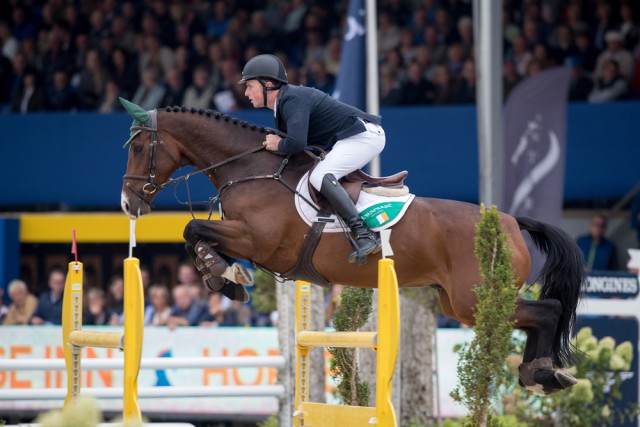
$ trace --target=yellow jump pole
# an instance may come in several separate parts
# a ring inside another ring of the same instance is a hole
[[[139,259],[130,257],[124,260],[124,354],[124,392],[123,401],[124,405],[123,414],[124,421],[135,420],[142,420],[138,399],[138,387],[137,382],[142,352],[144,313],[144,300],[142,280],[139,265]]]
[[[304,426],[304,422],[301,410],[301,403],[309,401],[310,388],[310,355],[311,347],[303,347],[297,343],[297,339],[300,332],[310,330],[311,322],[311,284],[303,281],[297,281],[296,298],[296,353],[295,357],[296,363],[296,377],[295,390],[294,413],[294,427]]]
[[[69,338],[73,331],[79,331],[82,329],[83,299],[83,263],[76,261],[69,263],[68,273],[66,279],[63,298],[62,321],[63,349],[67,372],[67,395],[65,399],[64,405],[67,406],[79,398],[81,387],[81,348],[74,346],[70,343]]]
[[[398,354],[400,330],[399,296],[397,279],[393,260],[389,258],[383,258],[378,261],[378,328],[376,402],[376,417],[378,426],[393,427],[397,426],[396,416],[392,401],[391,390],[391,384]]]

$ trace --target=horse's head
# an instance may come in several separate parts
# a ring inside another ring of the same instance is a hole
[[[121,197],[121,206],[125,214],[134,219],[150,212],[151,208],[150,204],[156,195],[162,188],[173,172],[179,168],[181,156],[176,147],[170,147],[172,140],[170,135],[159,135],[156,110],[148,111],[126,100],[120,98],[122,104],[134,120],[131,127],[131,135],[125,146],[129,146],[129,152],[126,172],[124,176]]]

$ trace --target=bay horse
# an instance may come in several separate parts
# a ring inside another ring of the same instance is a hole
[[[184,233],[187,248],[201,271],[220,280],[230,268],[220,254],[245,260],[276,273],[285,273],[295,265],[310,229],[296,212],[293,189],[311,166],[312,158],[304,153],[298,153],[285,160],[282,156],[266,151],[262,144],[266,134],[277,131],[248,123],[217,112],[174,107],[149,112],[123,99],[126,109],[133,117],[127,167],[122,189],[122,210],[133,220],[150,213],[152,200],[159,191],[176,181],[171,175],[182,166],[191,165],[204,173],[215,187],[224,212],[224,219],[213,221],[196,219],[189,221]],[[584,272],[581,253],[572,239],[559,228],[527,218],[517,218],[501,213],[501,221],[513,253],[512,264],[520,288],[530,271],[530,256],[521,232],[527,230],[537,246],[547,257],[540,276],[541,296],[535,301],[519,299],[513,319],[517,328],[525,331],[528,337],[520,370],[520,384],[545,395],[573,386],[575,379],[558,369],[575,363],[575,350],[570,343]],[[476,297],[472,287],[480,283],[479,265],[474,252],[474,239],[481,214],[478,205],[456,201],[416,197],[402,220],[393,226],[391,241],[400,288],[431,286],[437,289],[442,309],[446,315],[473,327]],[[316,270],[327,282],[359,287],[376,287],[378,254],[369,256],[369,262],[363,266],[346,262],[352,248],[343,233],[324,233],[311,260]],[[197,243],[206,245],[206,254],[216,259],[205,267],[195,252]]]

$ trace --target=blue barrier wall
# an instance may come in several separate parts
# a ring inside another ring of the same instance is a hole
[[[95,208],[118,209],[122,176],[125,169],[127,153],[121,146],[127,138],[131,120],[125,113],[110,115],[84,114],[53,114],[0,115],[2,172],[3,184],[0,188],[0,206],[5,210],[15,206],[50,204],[64,204],[72,208]],[[478,159],[475,106],[456,106],[452,107],[399,107],[382,109],[383,122],[387,135],[387,146],[382,157],[382,169],[384,174],[406,169],[410,171],[408,183],[412,191],[419,195],[474,201],[478,200]],[[568,144],[565,200],[575,200],[620,197],[640,179],[638,164],[640,157],[640,102],[623,102],[601,105],[576,104],[568,107]],[[262,110],[236,113],[239,118],[260,124],[273,126],[271,112]],[[194,198],[206,198],[213,190],[205,179],[196,179],[193,186]],[[156,205],[165,208],[179,207],[169,191],[156,198]]]

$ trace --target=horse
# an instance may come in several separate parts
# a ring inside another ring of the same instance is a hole
[[[296,185],[313,164],[313,158],[302,152],[287,158],[265,150],[263,144],[266,134],[279,131],[248,123],[215,111],[177,107],[148,111],[126,101],[122,102],[133,117],[127,165],[121,194],[122,210],[133,220],[150,213],[153,199],[159,191],[185,177],[170,178],[181,167],[189,165],[204,173],[217,190],[224,215],[222,220],[192,219],[184,229],[187,250],[194,258],[202,274],[229,282],[229,267],[224,257],[243,259],[277,274],[288,273],[296,263],[311,228],[297,215],[294,199]],[[577,353],[570,340],[585,272],[581,252],[573,240],[559,228],[528,218],[516,218],[500,212],[501,222],[512,251],[512,267],[520,289],[529,275],[531,259],[521,231],[527,231],[536,245],[547,257],[540,275],[540,295],[538,300],[517,299],[514,317],[515,327],[526,332],[527,340],[520,371],[520,385],[546,395],[571,387],[577,381],[560,369],[575,364]],[[477,302],[473,287],[480,283],[479,265],[474,252],[474,238],[481,215],[478,205],[450,200],[416,197],[401,220],[394,226],[390,241],[394,254],[399,287],[436,287],[444,314],[469,326],[474,326],[474,308]],[[323,233],[311,260],[317,272],[329,283],[371,288],[377,286],[377,261],[382,254],[370,255],[365,265],[346,263],[351,247],[343,233]],[[205,265],[200,250],[213,260]]]

